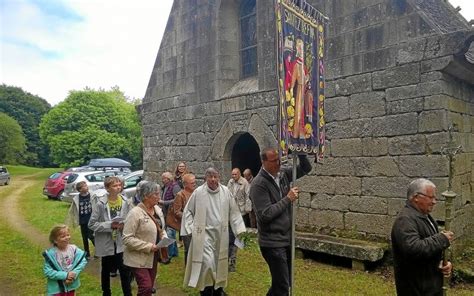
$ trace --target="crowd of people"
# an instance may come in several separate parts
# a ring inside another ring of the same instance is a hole
[[[220,172],[211,166],[204,172],[204,183],[196,188],[196,176],[189,171],[184,162],[179,162],[174,173],[164,172],[161,177],[162,186],[153,181],[142,181],[137,185],[136,196],[127,200],[122,193],[124,182],[118,177],[108,177],[104,182],[105,194],[98,195],[89,192],[86,182],[77,183],[78,196],[73,200],[65,225],[58,225],[51,230],[50,239],[52,247],[44,252],[44,273],[47,278],[47,295],[72,296],[80,285],[79,275],[91,258],[89,241],[96,247],[94,256],[101,259],[101,286],[103,295],[111,295],[110,278],[118,269],[123,295],[132,295],[131,283],[134,279],[137,284],[137,295],[153,295],[156,291],[157,263],[168,264],[177,256],[182,245],[184,251],[184,285],[198,289],[201,295],[228,295],[223,291],[227,285],[228,273],[236,271],[237,249],[242,246],[243,235],[248,227],[257,228],[258,242],[262,256],[267,264],[271,275],[271,285],[265,295],[272,296],[289,295],[291,280],[291,226],[292,216],[291,205],[298,199],[299,189],[291,183],[293,176],[293,168],[281,166],[279,152],[273,148],[265,148],[260,153],[262,168],[255,177],[247,167],[242,174],[239,168],[233,168],[227,186],[222,184]],[[400,213],[393,226],[392,233],[392,242],[397,293],[401,295],[438,295],[442,289],[443,276],[451,276],[452,263],[441,261],[442,251],[448,248],[454,237],[452,232],[439,230],[436,221],[429,215],[436,203],[436,187],[430,180],[418,179],[408,185],[407,205]],[[299,163],[296,170],[296,178],[300,178],[311,171],[312,167],[306,155],[298,155]],[[70,234],[68,226],[80,226],[84,251],[70,243]]]

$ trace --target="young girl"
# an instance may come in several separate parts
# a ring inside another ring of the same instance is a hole
[[[68,227],[65,225],[57,225],[50,231],[49,239],[53,246],[42,253],[45,259],[43,270],[47,280],[47,294],[57,296],[71,296],[75,295],[75,290],[80,287],[79,275],[87,263],[86,257],[86,253],[74,245],[70,244],[70,235]]]

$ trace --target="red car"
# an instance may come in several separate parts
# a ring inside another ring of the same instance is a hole
[[[64,189],[68,176],[72,173],[70,172],[56,172],[58,173],[54,173],[50,176],[49,177],[45,183],[43,190],[43,194],[47,196],[50,199],[60,199]]]

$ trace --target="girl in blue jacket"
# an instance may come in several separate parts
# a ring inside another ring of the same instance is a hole
[[[47,280],[47,294],[57,296],[71,296],[75,295],[75,290],[80,287],[79,275],[87,263],[86,257],[86,253],[73,244],[70,244],[70,233],[68,227],[65,225],[57,225],[50,231],[49,239],[53,246],[42,253],[45,259],[43,270]]]

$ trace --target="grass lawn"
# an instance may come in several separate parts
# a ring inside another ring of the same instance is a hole
[[[395,295],[394,284],[377,272],[361,272],[323,264],[310,260],[296,259],[296,284],[295,295]],[[43,260],[41,255],[42,249],[32,244],[27,238],[11,229],[5,220],[0,214],[0,267],[0,284],[20,292],[16,295],[40,295],[44,292],[45,280],[42,274],[42,268]],[[0,187],[0,201],[7,197],[15,188],[15,175],[29,177],[28,186],[21,196],[19,205],[22,215],[41,232],[46,236],[53,224],[62,223],[69,207],[68,203],[51,200],[42,195],[42,186],[47,177],[55,170],[47,169],[34,169],[22,167],[8,167],[12,174],[12,185]],[[229,285],[226,290],[229,295],[264,295],[270,284],[270,277],[268,269],[255,243],[251,243],[245,250],[239,250],[237,264],[237,272],[229,274]],[[176,287],[180,289],[187,295],[199,295],[195,290],[182,288],[182,280],[184,275],[183,250],[180,248],[180,257],[174,259],[170,265],[159,265],[158,286],[163,287]],[[92,273],[84,272],[81,276],[82,285],[78,292],[79,295],[100,295],[100,279]],[[473,295],[473,290],[464,290],[457,288],[449,291],[450,295]],[[72,234],[74,243],[83,248],[79,229],[75,229]],[[122,295],[118,281],[113,280],[113,295]]]

